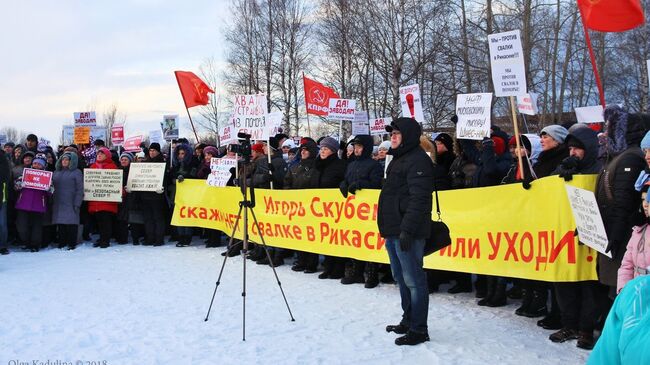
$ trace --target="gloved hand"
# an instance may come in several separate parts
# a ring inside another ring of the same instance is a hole
[[[183,175],[178,175],[177,180],[178,183],[182,183],[184,180],[185,179]]]
[[[529,190],[531,187],[530,181],[526,180],[523,180],[522,183],[522,187],[527,190]]]
[[[579,159],[573,156],[569,156],[563,160],[560,164],[560,172],[559,176],[564,178],[565,181],[571,181],[578,168]]]
[[[346,182],[344,181],[343,180],[340,184],[339,188],[344,198],[347,198],[348,194],[348,186]]]
[[[494,142],[491,138],[485,137],[481,142],[483,146],[483,147],[492,146],[492,147],[494,146]]]
[[[605,251],[606,253],[611,252],[612,258],[613,258],[617,257],[617,253],[618,245],[617,243],[611,240],[609,241],[608,242],[608,246],[607,246]]]
[[[413,238],[408,232],[402,231],[399,236],[400,248],[403,251],[408,251],[411,247],[414,239]]]
[[[51,185],[48,190],[48,191],[50,194],[54,194],[55,189],[53,185]]]
[[[348,192],[351,194],[355,194],[357,190],[361,190],[361,188],[359,188],[357,183],[353,183],[348,186]]]
[[[164,188],[160,187],[161,188],[158,188],[155,192],[158,194],[162,194],[164,192]]]
[[[455,126],[458,122],[458,117],[455,113],[450,119],[450,120]]]

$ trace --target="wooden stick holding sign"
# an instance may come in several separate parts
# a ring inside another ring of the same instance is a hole
[[[510,96],[510,100],[513,123],[516,145],[516,151],[518,163],[519,170],[523,180],[524,176],[523,159],[520,152],[521,141],[520,140],[520,135],[518,126],[518,122],[516,108],[516,101],[514,96]]]

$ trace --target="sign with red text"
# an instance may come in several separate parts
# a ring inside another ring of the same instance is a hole
[[[523,95],[527,93],[525,65],[520,33],[519,29],[507,32],[492,34],[488,36],[489,49],[491,64],[491,70],[495,94],[498,97]]]
[[[121,126],[113,126],[111,129],[111,140],[112,144],[117,145],[121,145],[124,141],[124,126],[119,125]]]
[[[372,135],[379,135],[386,134],[385,126],[390,124],[391,120],[388,118],[378,118],[370,121],[369,126],[371,136]]]
[[[356,100],[350,99],[345,99],[329,98],[329,111],[327,117],[328,120],[348,120],[353,121],[355,117]]]
[[[96,115],[95,111],[92,111],[88,112],[74,112],[73,117],[74,115],[75,125],[76,127],[83,126],[94,126],[97,124],[96,121]]]
[[[456,128],[456,137],[459,139],[464,139],[481,140],[486,137],[490,137],[491,115],[491,109],[492,93],[477,93],[473,94],[458,94],[456,102],[456,113],[458,117],[458,122]]]
[[[23,171],[22,180],[25,188],[29,188],[39,190],[47,190],[50,188],[52,179],[52,172],[48,171],[28,168],[24,168]]]
[[[535,115],[538,113],[537,102],[537,94],[533,93],[526,94],[517,96],[517,106],[519,113],[529,115]]]
[[[136,136],[130,137],[125,140],[123,144],[123,148],[128,152],[138,152],[142,151],[140,144],[141,144],[143,140],[143,136],[142,135],[138,135]]]
[[[420,95],[419,84],[412,85],[406,86],[399,88],[402,111],[402,117],[409,117],[415,119],[417,122],[422,123],[424,122],[424,117],[421,99]]]
[[[236,136],[234,132],[234,126],[232,125],[232,121],[231,119],[231,123],[225,126],[220,130],[219,137],[219,145],[222,146],[233,143],[235,143],[237,140]]]
[[[232,168],[237,168],[237,159],[233,158],[226,157],[222,158],[212,158],[210,165],[211,172],[206,181],[207,185],[211,186],[220,187],[225,187],[230,179],[233,175],[231,172]]]

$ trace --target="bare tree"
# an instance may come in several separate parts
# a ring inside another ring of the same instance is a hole
[[[112,147],[112,142],[110,137],[111,133],[111,130],[114,125],[123,125],[126,121],[126,114],[119,111],[118,105],[116,103],[112,103],[104,112],[102,116],[101,126],[107,129],[107,134],[109,137],[107,141],[105,141],[108,147]]]

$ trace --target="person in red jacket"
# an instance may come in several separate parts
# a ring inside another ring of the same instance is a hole
[[[97,224],[100,235],[99,239],[93,246],[95,247],[106,248],[110,246],[110,239],[112,235],[112,230],[113,222],[118,210],[118,205],[116,202],[88,201],[88,212],[94,216]],[[105,147],[100,147],[97,153],[96,161],[89,167],[92,169],[117,169],[117,167],[111,158],[111,154],[109,149]]]

